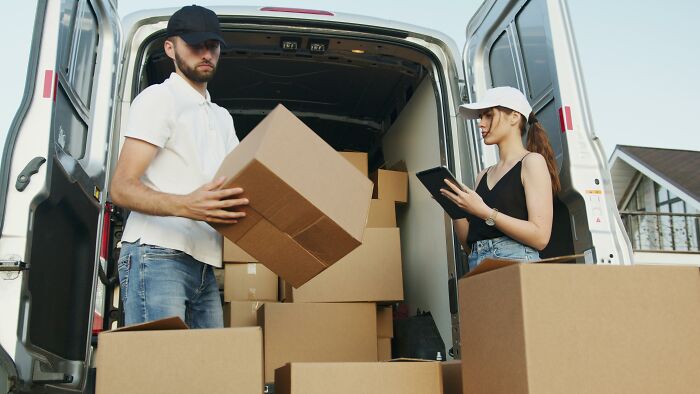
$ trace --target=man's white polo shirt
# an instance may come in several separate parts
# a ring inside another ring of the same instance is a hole
[[[182,195],[188,194],[213,179],[220,164],[228,153],[238,144],[231,115],[223,108],[211,102],[208,90],[205,98],[176,73],[172,73],[168,79],[160,84],[150,86],[140,93],[132,102],[124,136],[145,141],[161,148],[141,178],[144,184],[159,192]],[[204,263],[220,267],[222,262],[222,236],[207,223],[179,217],[161,217],[131,212],[122,237],[122,241],[153,245],[179,250]]]

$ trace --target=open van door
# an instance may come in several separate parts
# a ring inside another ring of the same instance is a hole
[[[538,118],[547,130],[557,160],[562,187],[555,205],[555,219],[550,244],[541,254],[546,257],[576,253],[584,254],[583,262],[605,264],[631,264],[631,247],[616,207],[610,176],[604,152],[594,133],[565,0],[486,0],[469,23],[463,60],[465,69],[466,91],[469,101],[475,101],[489,88],[499,86],[515,86],[526,94]],[[481,146],[484,168],[496,162],[496,152],[494,147]],[[477,133],[478,123],[472,120],[469,125],[473,133]]]
[[[104,253],[100,253],[105,209],[106,168],[109,161],[109,146],[120,31],[115,1],[107,0],[34,1],[36,10],[32,43],[23,98],[6,136],[0,175],[0,300],[0,355],[4,356],[3,367],[11,359],[14,365],[6,372],[12,390],[23,391],[63,390],[84,391],[87,379],[93,327],[101,326],[100,317],[104,310],[104,288],[99,286],[98,272],[101,264],[105,264]]]

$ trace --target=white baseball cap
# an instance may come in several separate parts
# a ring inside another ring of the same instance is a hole
[[[479,118],[480,110],[500,106],[514,110],[525,116],[527,120],[532,111],[532,108],[523,93],[517,89],[512,87],[505,86],[488,89],[481,99],[474,103],[464,104],[459,107],[459,113],[461,117],[468,119],[475,119]]]

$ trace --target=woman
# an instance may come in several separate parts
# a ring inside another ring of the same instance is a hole
[[[498,146],[499,156],[498,163],[478,173],[476,191],[461,185],[456,185],[446,180],[447,187],[440,191],[468,213],[467,219],[455,220],[454,225],[456,233],[465,251],[471,248],[468,261],[470,272],[487,257],[507,258],[527,261],[539,259],[539,252],[548,244],[551,234],[553,211],[553,197],[560,189],[554,156],[545,131],[536,119],[526,98],[519,90],[511,87],[497,87],[487,91],[482,101],[460,106],[460,115],[468,119],[479,118],[481,134],[485,144]],[[527,133],[527,149],[522,142],[522,136]]]

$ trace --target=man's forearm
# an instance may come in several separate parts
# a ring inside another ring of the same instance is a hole
[[[156,191],[144,184],[139,180],[124,180],[112,185],[112,189],[111,194],[113,202],[121,207],[134,211],[156,216],[182,216],[181,203],[182,196],[166,193]]]

